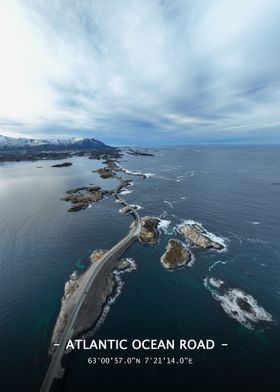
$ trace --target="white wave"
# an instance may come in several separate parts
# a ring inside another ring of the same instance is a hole
[[[174,207],[172,203],[166,200],[162,201],[167,204],[167,206],[168,204],[170,208],[174,209]]]
[[[231,233],[231,236],[237,240],[238,240],[239,244],[242,244],[244,239],[245,238],[233,232],[229,232],[230,235]]]
[[[181,197],[181,200],[186,200],[186,199],[185,195],[184,197]]]
[[[251,221],[253,222],[249,222],[254,225],[258,225],[262,222],[256,221]]]
[[[168,214],[167,210],[166,212],[165,210],[164,212],[160,214],[160,219],[161,219],[167,216]]]
[[[191,252],[190,251],[191,255],[191,258],[188,264],[187,263],[187,267],[192,267],[195,261],[195,257],[193,253]],[[189,249],[188,249],[189,251],[191,250]]]
[[[180,182],[186,178],[187,177],[191,177],[195,175],[195,171],[187,171],[183,174],[185,175],[180,175],[175,178],[176,183],[177,182]]]
[[[228,238],[220,236],[218,236],[213,233],[206,230],[200,222],[195,221],[191,219],[185,219],[187,220],[183,220],[182,223],[178,224],[176,228],[176,230],[181,229],[179,228],[187,224],[192,225],[196,225],[200,226],[204,233],[203,234],[209,238],[209,239],[218,243],[222,245],[223,247],[223,249],[218,252],[225,252],[227,249],[227,243],[229,240]]]
[[[171,232],[167,230],[168,229],[171,223],[171,221],[169,220],[160,219],[160,221],[158,225],[158,229],[161,231],[165,234],[169,235],[173,234],[173,228]]]
[[[79,275],[78,271],[76,270],[74,270],[70,276],[71,281],[72,280],[74,280],[78,279]]]
[[[239,289],[235,288],[233,289],[229,289],[223,293],[221,293],[215,289],[214,289],[208,284],[211,283],[207,276],[204,280],[204,284],[206,288],[210,291],[214,299],[218,301],[221,305],[226,314],[230,317],[235,319],[241,324],[247,328],[253,329],[256,323],[260,321],[265,321],[269,322],[273,321],[272,315],[266,311],[263,307],[259,305],[255,298]],[[238,302],[241,301],[247,309],[242,308]]]
[[[219,260],[215,262],[209,267],[209,271],[210,271],[218,264],[224,264],[224,265],[228,263],[225,261],[221,261]]]
[[[137,171],[134,172],[124,168],[119,165],[118,164],[119,169],[125,173],[125,174],[137,176],[146,176],[144,177],[148,178],[156,176],[156,174],[154,173],[144,173],[140,171],[139,172]]]
[[[247,238],[247,241],[251,243],[255,243],[266,244],[270,244],[270,242],[268,241],[256,238]]]
[[[129,194],[133,192],[133,190],[125,189],[121,190],[122,191],[118,194],[122,195],[126,195]]]
[[[135,260],[131,258],[130,258],[123,259],[129,263],[129,265],[127,268],[120,270],[116,270],[115,273],[117,274],[121,274],[127,272],[132,272],[132,271],[137,269],[137,265]]]
[[[125,208],[127,207],[123,207],[118,210],[120,214],[126,214],[131,213],[131,210],[126,210]]]
[[[135,261],[131,258],[126,258],[125,260],[129,262],[129,266],[126,268],[122,270],[115,270],[113,271],[113,275],[115,283],[114,293],[108,298],[107,302],[104,307],[101,315],[98,321],[91,332],[90,332],[88,336],[94,334],[97,330],[103,323],[106,318],[106,317],[109,312],[112,305],[117,299],[120,294],[121,294],[123,286],[124,286],[124,282],[121,277],[122,274],[128,272],[132,272],[132,271],[137,269],[137,265]]]
[[[194,176],[195,175],[195,171],[186,171],[184,174],[190,177]]]
[[[157,175],[154,173],[144,173],[142,174],[146,176],[146,178],[154,177]]]
[[[127,206],[125,206],[119,209],[119,213],[124,214],[130,214],[132,212],[130,208],[127,208]],[[142,207],[139,205],[129,205],[135,210],[139,210],[143,208],[144,207]]]
[[[156,175],[155,177],[161,179],[168,180],[169,181],[173,181],[173,179],[168,177]]]
[[[123,168],[125,167],[120,166],[120,168],[124,173],[132,175],[139,174],[141,173],[131,171],[127,169]]]
[[[220,288],[222,284],[223,285],[224,284],[223,280],[212,277],[209,279],[209,283],[213,286],[217,288]]]
[[[143,173],[141,172],[133,172],[129,170],[122,168],[123,172],[126,174],[138,176],[143,175]]]
[[[131,180],[130,178],[130,183],[126,185],[126,189],[128,187],[130,187],[134,185],[134,180]]]

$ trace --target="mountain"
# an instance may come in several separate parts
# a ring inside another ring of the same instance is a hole
[[[26,151],[31,152],[36,152],[65,151],[85,151],[107,149],[111,149],[111,147],[95,139],[91,138],[87,138],[75,137],[68,139],[42,139],[16,138],[4,136],[0,135],[0,151],[3,152],[17,151],[20,152]]]

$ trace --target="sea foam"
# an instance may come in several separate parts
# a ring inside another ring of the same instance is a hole
[[[169,235],[173,234],[174,229],[173,228],[170,232],[168,229],[171,223],[171,221],[169,220],[164,219],[160,219],[160,221],[158,225],[158,229],[165,234]]]
[[[256,299],[252,296],[248,294],[237,288],[231,288],[227,290],[219,291],[221,284],[219,285],[216,283],[221,281],[214,278],[210,278],[206,277],[204,280],[204,285],[211,293],[214,299],[220,303],[223,309],[228,316],[234,319],[244,326],[249,329],[253,329],[258,322],[263,321],[269,322],[273,321],[272,315],[266,311],[263,307],[259,305]],[[250,311],[242,308],[238,305],[238,300],[241,300],[248,304],[248,307],[253,310]]]
[[[207,231],[201,223],[193,220],[191,219],[187,219],[185,220],[184,220],[176,226],[176,228],[177,232],[179,228],[187,224],[194,225],[199,225],[205,233],[204,233],[209,239],[218,243],[222,245],[223,247],[223,249],[218,252],[225,252],[227,249],[227,242],[229,242],[229,239],[225,237],[215,235],[214,233]]]
[[[131,258],[126,258],[125,260],[129,263],[128,267],[124,269],[120,270],[117,269],[113,271],[113,275],[115,284],[114,292],[107,300],[99,319],[93,329],[93,330],[88,333],[87,336],[90,336],[94,334],[97,330],[103,323],[107,316],[113,303],[116,302],[116,301],[118,297],[121,293],[124,285],[124,281],[122,279],[122,274],[126,273],[127,272],[131,272],[137,269],[137,265],[135,261]]]
[[[125,189],[123,190],[118,194],[122,195],[126,195],[129,194],[133,192],[133,190]]]

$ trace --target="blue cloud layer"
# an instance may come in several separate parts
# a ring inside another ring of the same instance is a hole
[[[0,133],[24,133],[39,136],[80,134],[99,138],[108,142],[121,143],[245,142],[279,142],[280,75],[279,70],[280,2],[275,0],[237,0],[233,2],[226,0],[179,0],[169,1],[161,0],[51,1],[11,1],[11,5],[5,7],[5,17],[12,29],[0,33],[11,37],[11,46],[6,47],[6,68],[0,70],[5,88],[0,95]]]

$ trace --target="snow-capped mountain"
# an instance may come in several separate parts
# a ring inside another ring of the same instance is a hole
[[[40,151],[77,150],[84,150],[107,149],[111,147],[95,139],[91,138],[87,138],[75,137],[67,139],[42,139],[16,138],[4,136],[0,135],[0,151],[8,151],[23,150]]]

